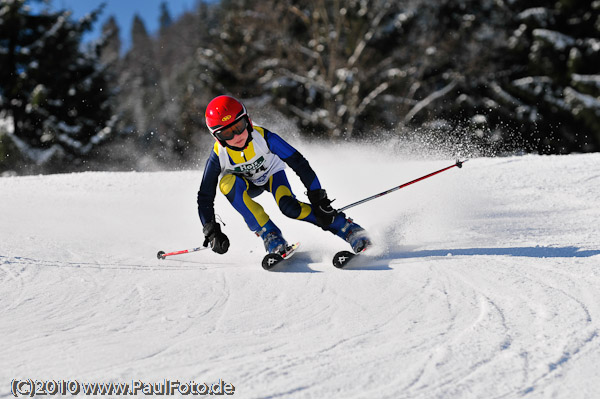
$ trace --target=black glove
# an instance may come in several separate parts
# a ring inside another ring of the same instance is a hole
[[[333,223],[335,216],[339,213],[330,206],[332,201],[328,199],[325,189],[318,189],[316,190],[312,190],[307,193],[309,200],[312,206],[313,212],[316,218],[318,223],[322,226],[326,227]]]
[[[205,238],[203,245],[205,247],[207,247],[209,243],[213,251],[217,253],[222,254],[226,253],[229,247],[230,243],[228,238],[225,234],[221,232],[221,227],[217,222],[213,220],[204,226],[203,231]]]

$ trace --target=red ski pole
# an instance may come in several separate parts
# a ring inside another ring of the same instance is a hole
[[[415,183],[455,167],[462,168],[462,164],[468,160],[461,161],[457,160],[455,164],[431,173],[401,185],[380,193],[348,205],[342,208],[338,209],[340,212],[350,208],[380,197]]]
[[[198,247],[196,248],[189,249],[178,251],[177,251],[166,253],[163,251],[159,251],[157,254],[157,258],[160,259],[164,259],[168,256],[176,255],[194,252],[202,250],[209,248],[210,247]]]

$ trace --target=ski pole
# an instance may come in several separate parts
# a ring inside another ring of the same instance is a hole
[[[210,247],[198,247],[196,248],[189,249],[178,251],[177,251],[166,253],[163,251],[159,251],[157,254],[157,258],[160,259],[164,259],[168,256],[176,255],[194,252],[203,250],[208,248]]]
[[[380,193],[348,205],[342,208],[338,209],[340,212],[358,205],[362,204],[366,202],[380,197],[400,189],[430,177],[454,167],[462,168],[462,164],[468,160],[461,161],[457,160],[455,164],[431,173],[401,185]]]

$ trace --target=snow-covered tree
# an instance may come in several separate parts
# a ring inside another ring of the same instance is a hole
[[[122,44],[120,38],[120,29],[114,16],[111,16],[102,26],[102,36],[106,43],[101,49],[100,56],[102,64],[116,66],[115,64],[118,64],[120,58],[121,46]]]
[[[206,3],[198,2],[195,11],[186,13],[169,24],[163,24],[157,33],[148,32],[145,22],[138,16],[134,16],[131,33],[132,45],[118,60],[116,70],[119,77],[109,84],[117,94],[119,121],[118,130],[127,139],[111,147],[112,155],[119,154],[120,162],[126,164],[125,156],[134,153],[142,165],[160,165],[160,167],[178,167],[187,159],[194,159],[196,142],[207,135],[197,133],[205,129],[202,107],[210,100],[211,91],[207,90],[202,75],[206,72],[195,60],[196,51],[208,36],[209,8]],[[163,2],[161,6],[161,21],[168,14],[167,3]]]
[[[0,105],[2,112],[14,123],[10,135],[4,135],[2,141],[10,140],[28,165],[42,165],[51,163],[54,171],[67,169],[67,164],[80,164],[93,155],[96,147],[110,137],[113,123],[110,96],[107,87],[108,73],[100,64],[96,46],[90,46],[87,51],[81,49],[81,36],[90,29],[102,9],[97,10],[77,21],[72,20],[68,11],[46,12],[36,15],[32,13],[25,0],[12,0],[0,2]]]
[[[512,25],[512,32],[508,40],[505,63],[507,74],[494,85],[495,98],[501,106],[513,110],[515,115],[525,128],[522,133],[538,152],[565,153],[575,151],[600,151],[600,32],[600,1],[578,0],[560,0],[549,5],[542,1],[520,1],[511,5],[515,15]]]
[[[173,21],[169,11],[167,3],[164,0],[160,5],[160,14],[159,21],[160,29],[163,30],[171,25]]]

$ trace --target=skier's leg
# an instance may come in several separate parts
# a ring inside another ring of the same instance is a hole
[[[262,206],[253,200],[249,194],[250,184],[245,178],[230,174],[223,176],[219,184],[220,191],[223,193],[232,205],[243,217],[250,230],[255,231],[259,230],[269,221],[269,217],[265,212]]]
[[[318,223],[312,211],[311,205],[297,200],[291,190],[291,187],[284,171],[279,171],[270,177],[267,188],[272,194],[279,208],[284,215],[290,218],[305,221],[321,227]]]
[[[349,218],[341,211],[335,218],[332,224],[331,224],[324,229],[333,233],[343,239],[350,244],[353,250],[357,253],[362,251],[371,245],[372,243],[368,236],[367,232],[359,225]]]
[[[329,231],[347,241],[352,247],[354,251],[359,252],[363,250],[371,244],[366,232],[362,227],[348,218],[343,212],[339,212],[332,223],[328,226],[324,226],[319,223],[314,215],[311,205],[297,200],[291,190],[291,188],[284,171],[280,171],[270,177],[268,189],[273,195],[279,207],[283,214],[291,218],[309,222],[320,227],[324,230]]]
[[[262,189],[248,182],[245,178],[229,174],[221,179],[219,186],[221,191],[233,206],[243,217],[249,228],[262,238],[267,252],[272,253],[276,252],[283,253],[288,244],[283,237],[278,227],[273,223],[265,212],[262,206],[251,198],[261,193]]]

